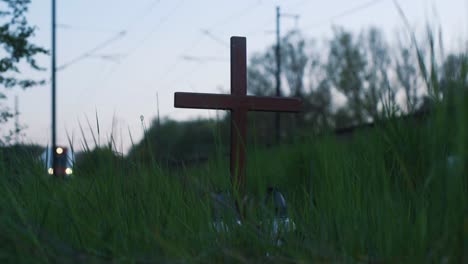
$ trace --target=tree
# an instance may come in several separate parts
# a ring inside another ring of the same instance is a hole
[[[389,48],[382,32],[374,27],[362,32],[358,37],[340,28],[336,28],[334,37],[330,42],[330,47],[328,59],[326,66],[329,80],[333,87],[344,95],[347,99],[346,106],[354,123],[358,124],[380,119],[388,114],[393,114],[399,111],[399,107],[396,99],[397,87],[393,86],[390,81],[389,74],[392,62],[389,52]],[[343,111],[340,111],[340,120],[344,120]]]
[[[31,43],[31,39],[34,35],[36,28],[28,24],[25,16],[31,0],[0,0],[0,24],[0,40],[0,85],[6,88],[10,88],[17,87],[26,88],[45,83],[43,81],[20,77],[20,66],[24,65],[35,70],[44,70],[37,63],[35,57],[40,54],[48,54],[45,49]],[[8,109],[0,104],[0,124],[5,122],[14,115]],[[6,99],[6,95],[0,91],[0,100]]]
[[[415,111],[419,103],[419,98],[417,92],[419,85],[419,78],[416,66],[417,63],[412,55],[411,51],[414,47],[405,47],[400,44],[400,48],[398,50],[398,54],[396,60],[395,70],[398,83],[403,89],[405,96],[406,105],[405,103],[406,112],[411,113]]]
[[[355,40],[354,36],[351,33],[339,28],[334,28],[334,36],[330,43],[330,48],[326,68],[329,80],[332,85],[347,98],[347,106],[355,123],[361,123],[366,120],[366,116],[362,106],[363,96],[366,61],[359,42]]]
[[[267,49],[266,53],[258,53],[253,55],[249,62],[249,65],[247,69],[248,79],[247,77],[248,85],[247,83],[248,92],[254,95],[261,96],[273,96],[275,93],[274,87],[275,87],[276,60],[274,50],[272,47]]]
[[[287,86],[289,87],[290,95],[296,97],[303,99],[305,108],[302,113],[296,114],[296,123],[300,126],[304,126],[305,122],[306,112],[309,112],[311,104],[309,100],[304,100],[306,96],[305,91],[305,74],[307,69],[310,65],[311,59],[312,59],[307,50],[308,46],[306,42],[299,32],[300,31],[292,31],[283,38],[282,45],[282,56],[283,74],[287,82]]]
[[[310,61],[309,57],[306,50],[306,42],[302,36],[296,31],[294,31],[286,35],[282,42],[283,49],[282,51],[282,55],[284,74],[288,84],[291,95],[295,97],[304,98],[304,79],[305,71]]]
[[[441,90],[445,97],[450,97],[454,93],[455,93],[454,89],[461,88],[468,89],[468,80],[467,76],[468,68],[468,58],[467,54],[461,53],[463,54],[452,54],[448,55],[443,64],[441,75]]]
[[[137,160],[149,164],[155,162],[159,165],[176,166],[204,161],[211,157],[215,157],[218,155],[224,156],[225,152],[224,147],[228,145],[230,123],[228,119],[216,120],[209,120],[203,119],[181,122],[177,122],[169,119],[165,119],[159,124],[155,119],[147,130],[145,129],[144,137],[141,142],[133,146],[128,155],[131,160]]]
[[[455,109],[455,105],[458,104],[463,103],[463,99],[468,93],[468,57],[467,53],[462,53],[458,54],[454,53],[448,55],[445,59],[443,63],[442,68],[440,71],[440,84],[439,84],[442,95],[443,93],[443,98],[447,105],[449,105],[449,109]]]
[[[314,130],[321,130],[324,128],[330,128],[333,124],[333,107],[332,100],[331,87],[329,81],[323,78],[319,83],[315,85],[311,84],[311,91],[307,93],[306,97],[304,101],[305,107],[305,114],[304,119],[309,123]]]
[[[315,48],[314,42],[306,40],[298,31],[291,31],[284,36],[281,41],[281,64],[282,92],[283,96],[292,96],[302,98],[304,103],[303,111],[299,114],[295,115],[295,122],[292,119],[292,115],[284,115],[282,120],[285,125],[282,127],[291,127],[293,122],[299,125],[302,126],[307,123],[315,129],[320,130],[324,125],[328,126],[331,120],[332,100],[329,82],[326,79],[326,75],[320,62],[319,52]],[[276,67],[275,46],[270,46],[265,52],[255,54],[249,62],[248,73],[248,91],[254,95],[271,96],[275,95],[276,84],[275,81]],[[271,133],[271,129],[274,123],[272,119],[268,118],[268,114],[262,113],[253,113],[250,115],[259,121],[255,121],[257,132],[264,138]]]
[[[381,31],[375,28],[371,28],[363,34],[364,48],[364,53],[366,58],[364,96],[364,107],[367,113],[373,120],[377,120],[390,111],[392,113],[397,110],[396,93],[396,89],[390,83],[388,75],[390,69],[391,61],[386,41]]]

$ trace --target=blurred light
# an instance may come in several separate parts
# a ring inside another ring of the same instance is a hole
[[[48,172],[49,175],[53,175],[53,171],[54,173],[53,168],[49,168],[48,171]]]
[[[65,171],[66,174],[69,175],[73,173],[73,170],[71,168],[67,168]]]
[[[63,153],[63,148],[59,147],[56,149],[56,153],[60,155],[61,154]]]

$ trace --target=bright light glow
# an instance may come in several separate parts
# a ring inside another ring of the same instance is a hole
[[[63,148],[59,147],[56,149],[56,153],[60,155],[61,154],[63,153]]]
[[[48,170],[48,174],[51,175],[53,175],[53,168],[49,168]]]
[[[73,172],[71,168],[67,168],[65,171],[66,174],[69,175],[73,173]]]

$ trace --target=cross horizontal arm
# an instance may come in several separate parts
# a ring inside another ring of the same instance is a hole
[[[280,112],[298,112],[302,110],[302,101],[297,98],[273,97],[249,96],[245,97],[248,105],[248,110],[255,111]]]
[[[174,99],[174,106],[181,108],[217,109],[226,110],[244,109],[252,111],[258,111],[299,112],[302,108],[302,103],[300,99],[294,98],[272,97],[248,96],[240,96],[225,94],[194,93],[177,92],[176,91]]]
[[[181,108],[188,108],[211,109],[219,109],[228,110],[233,108],[232,100],[232,96],[230,95],[219,94],[201,93],[196,93],[176,92],[174,95],[174,106]]]

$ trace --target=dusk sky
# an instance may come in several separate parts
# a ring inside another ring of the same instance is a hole
[[[320,44],[332,36],[332,25],[338,25],[355,32],[373,26],[381,28],[390,42],[394,41],[395,32],[403,30],[404,26],[392,0],[337,0],[317,1],[309,0],[269,1],[239,0],[235,1],[153,0],[57,0],[58,44],[57,66],[66,65],[57,75],[58,143],[67,146],[66,131],[73,136],[77,148],[82,138],[79,127],[80,122],[85,129],[87,140],[91,139],[86,121],[86,116],[95,130],[95,116],[98,115],[102,142],[107,141],[107,137],[113,129],[120,150],[126,151],[130,145],[129,130],[135,142],[140,140],[143,134],[140,117],[144,115],[144,121],[147,127],[157,114],[157,93],[159,97],[160,116],[180,120],[198,117],[215,117],[215,112],[204,110],[174,109],[173,104],[173,95],[175,91],[220,93],[229,91],[229,36],[246,36],[248,55],[263,51],[275,42],[275,9],[278,4],[283,13],[300,15],[298,22],[291,18],[282,18],[280,31],[284,33],[297,27],[306,38],[315,38]],[[445,45],[446,50],[459,49],[468,37],[468,0],[398,0],[416,32],[422,32],[427,20],[442,25]],[[7,104],[13,108],[15,94],[19,96],[20,108],[20,123],[27,126],[25,141],[45,145],[50,142],[50,99],[51,95],[50,84],[25,90],[14,89],[7,92],[8,98]],[[50,49],[51,0],[33,0],[28,15],[30,24],[38,26],[34,43]],[[42,56],[38,61],[48,70],[41,72],[24,72],[35,78],[50,79],[50,57]],[[113,40],[86,58],[71,64],[67,63],[109,40]],[[187,60],[191,57],[213,58],[206,61]]]

